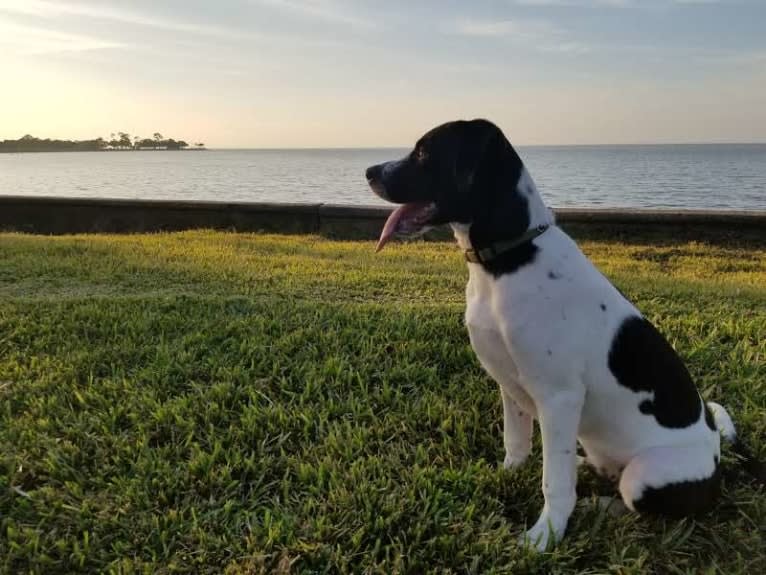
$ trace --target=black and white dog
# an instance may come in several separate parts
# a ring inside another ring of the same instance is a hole
[[[377,246],[380,250],[392,236],[415,234],[435,225],[449,223],[468,261],[469,275],[465,320],[472,345],[484,369],[500,386],[504,415],[505,468],[521,465],[530,453],[534,418],[538,421],[542,437],[544,506],[537,522],[522,539],[541,550],[563,535],[576,502],[577,441],[583,446],[587,462],[601,474],[618,480],[623,502],[632,510],[682,516],[709,510],[719,489],[720,434],[729,441],[736,437],[733,423],[723,406],[703,402],[678,354],[652,324],[596,269],[567,234],[557,227],[517,153],[497,126],[485,120],[447,122],[425,134],[406,158],[370,167],[365,174],[374,193],[400,206],[388,218]]]

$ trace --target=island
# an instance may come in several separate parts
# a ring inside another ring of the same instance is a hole
[[[41,139],[28,134],[16,140],[0,140],[0,153],[53,152],[131,151],[188,150],[206,150],[204,142],[196,142],[190,146],[186,141],[163,137],[159,132],[154,133],[152,138],[132,137],[126,132],[111,133],[109,140],[101,137],[89,140],[73,140]]]

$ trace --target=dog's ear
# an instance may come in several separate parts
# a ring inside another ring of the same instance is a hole
[[[480,152],[475,164],[470,186],[471,203],[474,207],[472,235],[495,239],[514,237],[523,233],[529,225],[528,200],[516,189],[524,166],[514,149],[501,130],[492,123],[482,120],[470,122],[475,135],[481,136],[473,141],[482,143],[475,146]]]
[[[485,120],[474,120],[461,122],[456,159],[455,174],[463,185],[468,184],[472,186],[476,179],[477,174],[491,172],[495,162],[499,159],[497,149],[500,139],[504,139],[502,132],[493,124]]]

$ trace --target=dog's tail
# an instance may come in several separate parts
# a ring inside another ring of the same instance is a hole
[[[712,402],[707,402],[707,406],[712,414],[715,425],[724,440],[732,445],[732,450],[738,458],[744,470],[762,484],[766,484],[766,465],[755,457],[752,452],[740,439],[737,435],[735,427],[732,419],[724,407],[719,404]]]

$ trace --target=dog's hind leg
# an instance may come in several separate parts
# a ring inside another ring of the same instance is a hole
[[[718,457],[710,445],[699,445],[651,448],[635,456],[628,464],[622,474],[619,485],[619,489],[626,507],[639,512],[676,517],[689,516],[709,510],[718,495],[720,486],[720,476],[718,468]]]
[[[524,463],[530,453],[532,444],[533,423],[531,415],[522,410],[501,383],[500,388],[503,407],[503,435],[505,451],[504,468],[508,469],[517,467]]]

